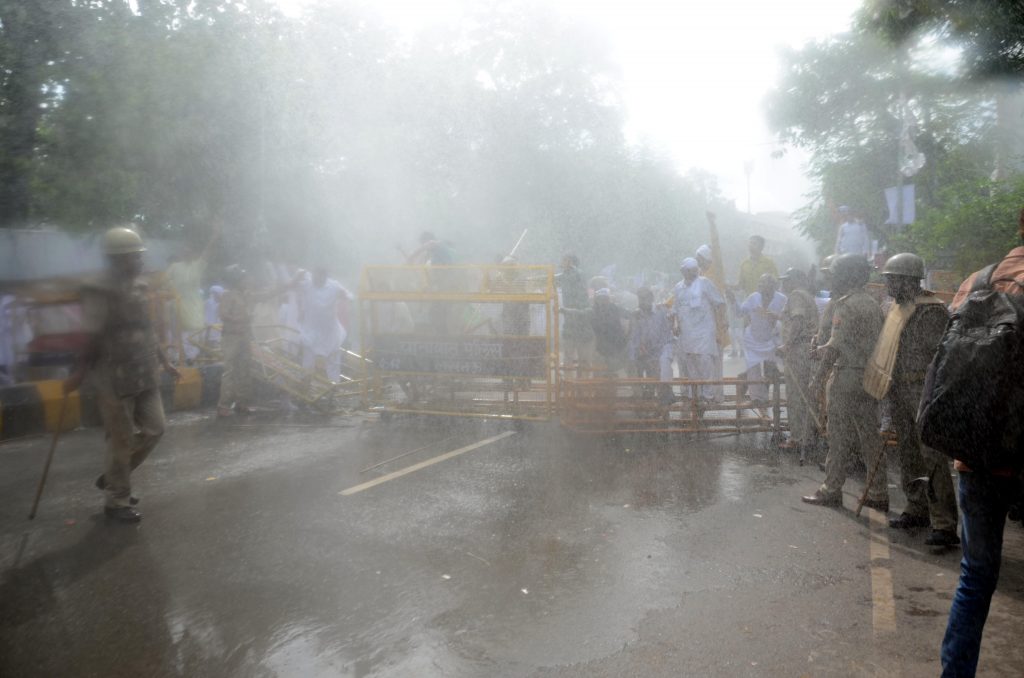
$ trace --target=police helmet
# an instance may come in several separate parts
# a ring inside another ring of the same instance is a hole
[[[847,289],[854,289],[863,286],[870,280],[871,266],[863,255],[852,253],[836,256],[831,265],[830,269],[835,286]]]
[[[123,227],[115,227],[107,230],[104,236],[104,251],[109,256],[113,256],[146,252],[146,249],[141,238],[138,233],[130,228],[121,226]]]
[[[925,277],[925,265],[922,258],[912,253],[899,253],[889,258],[885,264],[882,273],[884,275],[897,275],[915,278],[920,280]]]

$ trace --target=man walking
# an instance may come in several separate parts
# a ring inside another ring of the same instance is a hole
[[[802,498],[805,503],[826,506],[841,506],[847,463],[850,457],[859,451],[868,469],[874,469],[882,452],[878,429],[878,404],[863,388],[864,371],[883,325],[884,317],[880,307],[865,289],[871,272],[868,262],[861,255],[849,254],[837,257],[832,265],[833,290],[835,295],[831,335],[827,343],[814,350],[812,356],[820,360],[811,388],[812,394],[824,389],[824,379],[834,366],[835,372],[829,383],[827,397],[829,454],[827,458],[825,483],[813,494]],[[872,479],[865,505],[886,513],[889,505],[886,475],[883,467]]]
[[[941,301],[920,286],[925,272],[923,259],[911,253],[902,253],[892,257],[886,262],[883,273],[889,295],[894,301],[865,373],[864,389],[878,400],[888,399],[893,430],[896,434],[902,486],[908,502],[902,514],[888,523],[896,530],[932,526],[933,530],[926,543],[933,546],[952,546],[960,543],[956,530],[958,518],[956,501],[947,458],[922,444],[917,431],[916,420],[926,372],[945,331],[949,315]]]
[[[104,245],[108,263],[108,273],[104,278],[82,289],[83,327],[90,337],[76,370],[63,384],[65,394],[77,390],[88,373],[96,390],[100,412],[107,435],[107,452],[104,473],[96,480],[96,486],[106,493],[105,513],[108,518],[127,523],[138,523],[142,516],[134,507],[138,500],[132,497],[130,475],[145,460],[163,435],[165,422],[157,372],[158,363],[174,378],[181,377],[160,349],[148,313],[147,287],[139,278],[143,269],[143,253],[146,249],[140,236],[129,228],[119,227],[106,231]]]
[[[338,305],[351,298],[350,293],[337,281],[328,277],[326,268],[321,266],[313,269],[312,277],[303,276],[298,284],[303,368],[325,376],[332,381],[336,381],[340,373],[341,347],[347,336],[347,332],[338,319]]]

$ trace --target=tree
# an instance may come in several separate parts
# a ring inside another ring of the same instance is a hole
[[[821,253],[830,252],[835,240],[834,206],[847,203],[865,212],[869,223],[881,224],[885,219],[884,189],[898,183],[900,143],[905,120],[911,123],[909,135],[927,160],[923,169],[911,179],[916,186],[919,212],[937,205],[940,190],[950,178],[979,180],[991,170],[995,105],[991,92],[980,86],[952,88],[947,74],[931,70],[926,58],[905,47],[895,48],[864,29],[854,29],[849,33],[783,53],[784,68],[781,82],[767,100],[769,120],[782,141],[810,151],[809,173],[819,181],[821,189],[798,214],[798,227],[818,242]]]
[[[917,41],[923,34],[936,37],[944,43],[956,46],[963,51],[961,60],[962,74],[966,79],[987,81],[991,79],[1024,75],[1024,4],[1016,0],[993,1],[989,0],[874,0],[866,3],[860,17],[860,24],[897,46]]]

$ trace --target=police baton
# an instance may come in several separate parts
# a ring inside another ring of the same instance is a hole
[[[867,477],[864,491],[858,503],[855,515],[859,517],[865,504],[867,501],[870,488],[873,481],[886,457],[886,453],[884,444],[879,452],[879,455],[873,467]]]
[[[61,432],[69,398],[69,393],[64,393],[57,421],[57,425],[45,463],[42,475],[36,492],[31,511],[28,517],[29,520],[34,519],[45,485],[50,467]]]

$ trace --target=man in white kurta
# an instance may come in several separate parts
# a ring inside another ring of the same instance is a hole
[[[777,291],[777,282],[774,277],[766,274],[760,278],[757,291],[748,296],[739,309],[747,322],[743,337],[748,379],[755,381],[764,381],[772,374],[766,370],[767,364],[777,368],[777,358],[776,349],[781,343],[780,320],[787,298]],[[749,386],[749,397],[755,401],[768,401],[768,385],[764,383],[754,383]]]
[[[300,324],[303,353],[303,367],[322,371],[329,379],[336,380],[340,372],[340,349],[348,333],[338,320],[337,307],[342,300],[350,298],[349,292],[338,282],[327,277],[326,270],[321,267],[314,270],[312,276],[306,276],[298,287],[301,310]]]
[[[699,275],[699,267],[696,258],[687,258],[682,262],[681,269],[683,279],[674,287],[673,314],[680,329],[675,350],[681,373],[686,379],[699,380],[710,380],[715,378],[715,358],[719,351],[716,333],[716,310],[725,304],[722,294],[708,278]],[[698,390],[702,399],[713,400],[715,391],[712,386],[704,385]]]
[[[870,256],[872,247],[870,232],[862,220],[847,206],[841,206],[839,210],[842,221],[838,229],[835,251],[836,256],[850,253],[859,254],[866,258]]]

